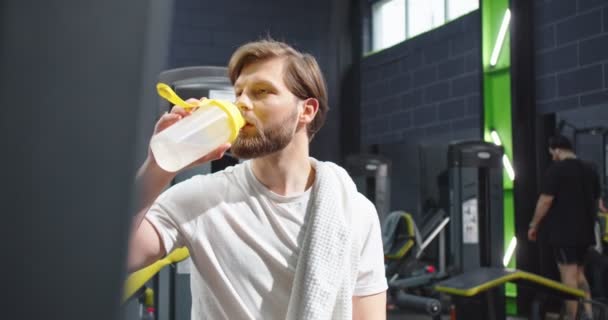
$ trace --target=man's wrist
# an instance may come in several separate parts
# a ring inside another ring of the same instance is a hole
[[[536,223],[531,222],[529,225],[529,229],[535,229],[537,225]]]
[[[159,166],[153,157],[148,156],[140,168],[137,174],[137,179],[145,179],[149,183],[160,184],[164,185],[168,183],[174,178],[176,174],[171,172],[167,172]]]

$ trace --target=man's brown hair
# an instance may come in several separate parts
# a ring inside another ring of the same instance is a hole
[[[260,40],[261,41],[250,42],[240,47],[235,51],[230,60],[228,66],[229,77],[233,85],[234,85],[243,68],[249,64],[259,61],[275,58],[285,58],[286,62],[284,78],[287,87],[294,95],[303,100],[310,98],[314,98],[318,100],[319,106],[316,116],[313,120],[307,127],[307,132],[310,140],[324,124],[327,112],[329,108],[328,104],[326,84],[318,63],[312,55],[300,52],[285,43],[270,39]]]

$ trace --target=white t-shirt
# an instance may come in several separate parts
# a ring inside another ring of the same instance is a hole
[[[196,176],[172,187],[159,197],[146,216],[160,235],[167,253],[181,246],[188,246],[196,271],[191,272],[192,319],[285,319],[292,287],[300,246],[303,240],[312,187],[300,195],[282,196],[272,192],[262,185],[253,174],[250,160],[246,162],[213,174]],[[358,276],[353,295],[361,296],[379,293],[387,289],[384,267],[380,225],[376,211],[371,204],[363,207],[353,224],[353,234],[362,245]]]

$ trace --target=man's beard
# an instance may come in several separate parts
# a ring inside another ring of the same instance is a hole
[[[241,131],[231,147],[231,153],[238,158],[243,159],[249,159],[261,157],[281,150],[289,144],[293,138],[294,134],[295,120],[297,117],[297,108],[293,113],[284,120],[273,127],[259,129],[258,125],[259,121],[254,123],[256,131],[255,135],[248,135]]]

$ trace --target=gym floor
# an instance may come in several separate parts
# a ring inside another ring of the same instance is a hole
[[[431,320],[431,317],[427,315],[407,312],[389,312],[388,315],[387,319],[390,320]],[[449,316],[447,315],[442,315],[441,320],[449,320]]]
[[[389,312],[388,315],[387,319],[390,320],[431,320],[431,317],[427,315],[418,313],[405,312],[401,311],[392,311],[394,312]],[[507,317],[506,320],[526,320],[526,318],[514,317]],[[442,315],[441,320],[449,320],[449,316],[447,315]]]

